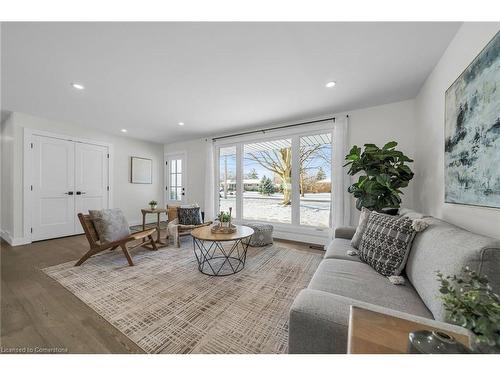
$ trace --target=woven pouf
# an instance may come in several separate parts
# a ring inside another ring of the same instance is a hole
[[[265,246],[273,243],[273,227],[271,224],[249,223],[245,225],[254,230],[254,234],[250,237],[249,244],[251,246]]]

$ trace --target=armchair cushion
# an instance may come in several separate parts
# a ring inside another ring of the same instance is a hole
[[[101,243],[113,242],[128,237],[130,233],[129,225],[123,213],[120,209],[114,208],[116,209],[89,210],[89,214],[98,235]]]

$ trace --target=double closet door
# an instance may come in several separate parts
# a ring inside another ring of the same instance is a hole
[[[78,213],[86,213],[91,209],[97,209],[108,208],[109,200],[109,147],[87,143],[36,135],[31,145],[33,154],[32,179],[32,241],[78,234],[83,232],[77,216]]]

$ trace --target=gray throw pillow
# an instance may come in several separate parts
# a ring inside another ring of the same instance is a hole
[[[404,216],[401,217],[372,212],[369,217],[366,229],[362,237],[359,249],[359,255],[361,260],[368,264],[379,273],[385,276],[396,276],[400,275],[404,268],[416,233],[425,229],[427,225],[422,219],[414,220]]]
[[[362,207],[361,213],[358,225],[356,229],[356,231],[351,240],[351,246],[356,249],[358,249],[364,232],[366,228],[371,211],[364,207]]]
[[[107,243],[116,241],[127,237],[130,235],[130,231],[128,223],[123,213],[120,209],[114,208],[116,209],[89,210],[90,217],[99,236],[100,243]]]
[[[178,212],[178,214],[179,224],[184,225],[199,225],[202,223],[201,218],[201,214],[200,207],[191,207],[187,208],[179,207]]]

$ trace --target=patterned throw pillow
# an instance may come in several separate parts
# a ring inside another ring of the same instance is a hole
[[[89,210],[89,214],[99,237],[100,242],[103,243],[113,242],[128,237],[130,233],[129,225],[123,213],[120,209],[105,209],[101,210]]]
[[[359,255],[362,260],[373,268],[379,273],[385,276],[396,276],[400,275],[404,268],[410,251],[413,240],[417,232],[425,229],[426,223],[421,220],[413,220],[407,217],[392,216],[375,212],[372,212],[369,217],[366,229],[361,240],[359,248]]]
[[[178,214],[179,224],[184,225],[197,225],[202,224],[201,219],[201,214],[200,207],[179,207],[178,212]]]

